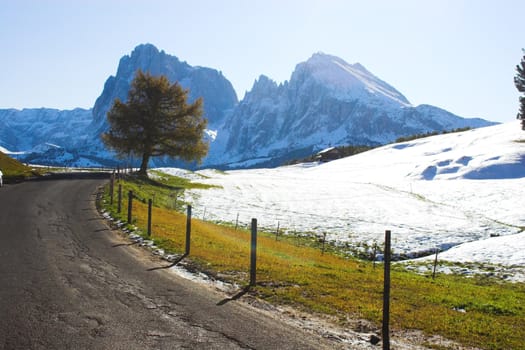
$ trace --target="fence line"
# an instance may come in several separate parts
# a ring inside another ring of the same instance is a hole
[[[390,350],[389,322],[390,318],[390,273],[391,251],[391,230],[385,231],[384,262],[384,279],[383,302],[382,338],[383,350]],[[250,276],[249,287],[257,285],[257,240],[258,224],[256,218],[252,218],[251,223],[250,258]],[[186,229],[185,252],[182,258],[190,255],[191,236],[192,206],[188,204],[186,216]],[[130,189],[128,193],[127,220],[130,225],[133,221],[133,199],[137,198]],[[147,233],[149,238],[152,234],[152,209],[153,199],[148,199],[148,210]],[[122,184],[118,185],[118,211],[121,212]],[[322,233],[322,242],[321,254],[325,254],[326,240],[326,232]],[[373,247],[373,251],[374,269],[375,267],[375,260],[378,248],[376,241]],[[280,229],[280,221],[278,221],[275,235],[277,241]],[[438,250],[436,250],[436,256],[434,266],[433,279],[435,276],[435,271],[437,263],[437,258]],[[237,229],[239,213],[237,215],[235,229]],[[110,194],[113,195],[113,187]]]

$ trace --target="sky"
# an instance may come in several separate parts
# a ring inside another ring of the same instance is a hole
[[[478,117],[503,122],[514,120],[518,110],[518,93],[513,83],[516,66],[522,57],[525,38],[522,24],[525,5],[524,0],[361,0],[143,0],[0,0],[0,65],[3,69],[0,84],[0,108],[91,108],[102,91],[106,78],[116,74],[119,59],[140,44],[149,43],[191,65],[205,66],[219,70],[230,80],[240,100],[262,73],[279,83],[289,80],[295,66],[319,51],[340,57],[349,63],[359,62],[375,75],[403,93],[413,105],[430,104],[464,117]]]

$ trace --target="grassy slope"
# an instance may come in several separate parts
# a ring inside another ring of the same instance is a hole
[[[8,182],[27,177],[36,175],[34,171],[30,168],[26,166],[14,159],[8,156],[1,152],[0,153],[0,169],[3,173],[4,181]]]
[[[522,341],[525,337],[525,286],[521,284],[510,284],[481,279],[441,275],[435,280],[406,271],[397,265],[392,273],[391,312],[391,325],[392,329],[418,329],[430,335],[439,334],[467,345],[490,349],[516,349],[523,346]],[[379,326],[381,321],[382,297],[382,269],[373,267],[371,263],[341,256],[333,252],[322,254],[314,241],[307,242],[284,236],[278,242],[273,235],[261,233],[258,239],[258,257],[257,286],[251,292],[273,303],[291,305],[306,311],[329,314],[337,317],[344,327],[348,318],[356,317],[369,319]],[[227,281],[248,284],[250,235],[248,231],[193,219],[192,226],[191,258],[200,269]],[[150,198],[155,192],[155,203],[160,203],[153,211],[153,237],[159,245],[174,252],[182,253],[184,248],[186,219],[184,215],[170,209],[165,197],[171,190],[165,185],[159,187],[151,182],[122,182],[124,190],[133,189],[140,198]],[[134,220],[139,227],[146,228],[147,206],[137,201],[134,205]],[[187,181],[172,180],[179,187],[195,186]],[[110,210],[116,215],[116,203]],[[124,200],[122,214],[127,212]],[[467,313],[455,311],[463,308]]]

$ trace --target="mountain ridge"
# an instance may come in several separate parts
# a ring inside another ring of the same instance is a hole
[[[189,90],[190,101],[202,96],[204,101],[204,115],[209,120],[210,152],[201,166],[215,166],[223,168],[253,166],[274,166],[291,159],[303,156],[329,146],[348,144],[378,145],[390,142],[401,136],[439,130],[484,126],[494,124],[481,119],[464,119],[434,106],[424,105],[413,107],[403,94],[371,73],[360,63],[350,64],[338,57],[322,53],[315,53],[307,60],[298,64],[288,81],[278,84],[267,76],[261,74],[240,102],[231,83],[221,72],[215,69],[191,65],[175,56],[170,55],[150,44],[142,44],[120,59],[115,75],[108,77],[101,94],[96,100],[92,109],[73,112],[62,111],[62,119],[50,116],[56,112],[33,110],[35,116],[24,116],[28,120],[48,121],[49,126],[42,124],[40,129],[30,127],[28,123],[17,123],[16,113],[0,109],[0,121],[9,126],[0,132],[0,146],[15,151],[34,151],[29,158],[34,162],[58,164],[65,158],[72,164],[114,165],[116,161],[114,154],[104,149],[99,135],[109,128],[105,116],[116,97],[126,101],[131,81],[138,69],[157,75],[166,75],[171,82],[176,81]],[[154,158],[151,166],[183,166],[180,162],[164,158]],[[56,147],[46,155],[48,144],[61,147],[61,158],[56,159]],[[21,141],[17,134],[28,139]]]
[[[374,146],[391,142],[402,136],[469,127],[486,126],[492,124],[479,118],[465,119],[437,107],[426,105],[412,106],[406,97],[394,88],[371,73],[361,64],[350,64],[334,56],[318,53],[297,65],[290,79],[280,84],[263,75],[258,78],[223,126],[218,132],[218,147],[212,148],[207,160],[208,164],[225,164],[232,167],[257,166],[279,166],[274,160],[284,161],[305,156],[327,147],[353,144]]]

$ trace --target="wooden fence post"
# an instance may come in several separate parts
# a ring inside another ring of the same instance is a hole
[[[118,192],[118,205],[117,212],[120,213],[121,213],[122,194],[122,184],[119,183]]]
[[[433,268],[432,279],[435,279],[437,263],[438,262],[438,258],[439,248],[436,248],[435,255],[434,265]]]
[[[383,307],[382,337],[383,350],[390,350],[389,325],[390,301],[390,272],[391,250],[391,231],[386,229],[385,234],[385,240],[384,263],[384,284]]]
[[[132,208],[133,196],[133,192],[130,190],[128,193],[128,212],[127,223],[130,224],[131,224],[132,220]]]
[[[113,205],[114,197],[114,188],[115,172],[113,172],[110,178],[110,205]]]
[[[250,271],[250,286],[255,286],[256,284],[256,262],[257,240],[257,219],[253,218],[252,217],[251,226],[251,248]]]
[[[147,233],[148,237],[152,236],[151,235],[152,217],[152,199],[149,199],[148,202],[148,216]]]
[[[278,239],[280,226],[280,222],[278,221],[276,232],[276,237],[275,235],[276,242]]]
[[[191,223],[192,209],[191,205],[188,205],[187,208],[187,213],[186,232],[185,252],[185,255],[189,255],[190,251],[191,233]]]
[[[237,230],[238,226],[239,217],[239,213],[237,213],[236,222],[235,226],[235,230]]]
[[[377,242],[374,242],[373,253],[372,259],[373,263],[373,269],[375,269],[376,265],[377,247],[378,249],[377,244]]]

